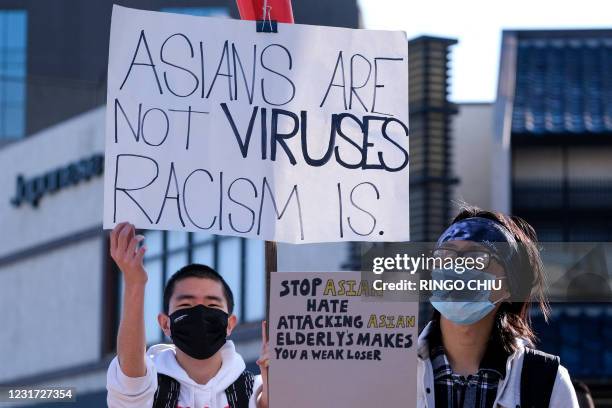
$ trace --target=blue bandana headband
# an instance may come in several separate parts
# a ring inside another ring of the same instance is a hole
[[[506,273],[507,281],[511,291],[518,287],[517,274],[512,272],[518,271],[518,262],[520,258],[519,254],[517,241],[507,228],[493,220],[481,217],[471,217],[459,221],[449,226],[442,234],[437,242],[437,247],[445,242],[458,240],[476,242],[486,247],[493,253],[499,257]]]

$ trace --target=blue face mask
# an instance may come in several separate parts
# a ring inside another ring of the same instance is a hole
[[[430,299],[432,306],[441,313],[444,317],[453,322],[460,325],[468,325],[479,321],[492,311],[496,307],[494,306],[505,298],[500,299],[494,302],[489,301],[491,290],[470,291],[466,290],[460,292],[456,292],[443,290],[434,290]],[[432,278],[434,281],[453,280],[463,280],[466,285],[468,280],[480,280],[478,281],[503,279],[486,272],[472,269],[460,274],[450,269],[436,269],[432,271]]]

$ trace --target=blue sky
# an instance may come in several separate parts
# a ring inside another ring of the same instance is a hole
[[[479,101],[491,101],[495,99],[501,37],[502,30],[520,28],[528,29],[559,28],[612,28],[612,0],[584,0],[576,1],[556,0],[518,0],[508,1],[484,0],[423,0],[419,1],[403,0],[359,0],[365,29],[404,30],[409,39],[426,34],[454,38],[460,41],[452,50],[452,85],[451,99],[456,102]]]

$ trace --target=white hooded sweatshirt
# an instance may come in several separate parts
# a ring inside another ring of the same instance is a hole
[[[192,380],[178,363],[176,359],[175,345],[161,344],[152,346],[148,351],[145,358],[147,371],[145,376],[134,378],[126,376],[121,370],[117,356],[111,361],[107,374],[107,403],[109,408],[149,408],[153,406],[154,396],[157,389],[157,374],[161,373],[172,377],[180,383],[180,393],[177,408],[230,408],[224,391],[233,384],[245,369],[245,364],[242,358],[236,351],[232,341],[228,341],[221,349],[222,365],[218,373],[206,384],[199,384]],[[261,376],[255,376],[254,391],[249,402],[249,408],[256,408],[256,398],[259,393],[262,383]]]

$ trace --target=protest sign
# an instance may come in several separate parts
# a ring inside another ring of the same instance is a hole
[[[372,289],[371,283],[361,280],[361,274],[356,272],[315,273],[278,272],[271,274],[270,315],[269,326],[271,359],[269,377],[271,407],[309,408],[314,407],[373,407],[381,405],[392,407],[416,407],[417,338],[418,334],[418,302],[385,302],[370,298],[381,296]]]
[[[403,241],[409,239],[408,188],[408,79],[407,42],[404,32],[367,31],[279,23],[278,33],[257,33],[253,22],[143,11],[114,6],[111,30],[107,98],[104,227],[109,228],[128,219],[140,228],[198,231],[295,243],[342,241]]]

